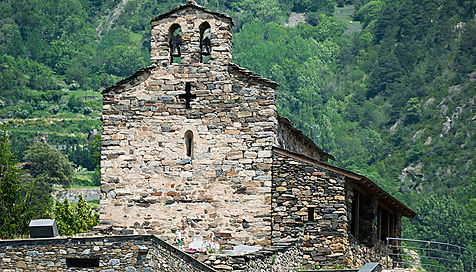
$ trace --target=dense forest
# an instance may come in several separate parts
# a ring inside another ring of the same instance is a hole
[[[448,242],[476,249],[476,154],[474,101],[476,97],[476,0],[466,0],[202,0],[196,2],[212,10],[227,13],[234,18],[234,62],[278,82],[278,110],[324,149],[336,157],[334,164],[367,176],[415,210],[420,216],[404,222],[404,237]],[[0,2],[0,116],[6,124],[12,148],[20,160],[27,160],[28,149],[35,141],[45,141],[61,150],[76,166],[93,171],[97,164],[91,156],[94,151],[88,144],[101,126],[101,90],[120,79],[149,64],[150,19],[184,2],[171,0],[5,0]],[[304,20],[296,24],[289,24],[290,15],[299,14]]]

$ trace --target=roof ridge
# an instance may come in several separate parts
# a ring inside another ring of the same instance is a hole
[[[251,78],[262,81],[271,85],[273,85],[273,87],[278,87],[279,85],[279,83],[264,77],[252,71],[242,67],[234,63],[229,63],[228,65],[232,68],[237,70],[242,73]]]
[[[311,139],[303,133],[303,131],[299,129],[295,126],[294,125],[289,118],[283,116],[278,113],[278,122],[282,122],[281,121],[285,122],[286,125],[291,126],[291,127],[295,133],[298,133],[300,137],[304,138],[304,140],[312,144],[316,148],[317,148],[319,152],[323,153],[329,158],[335,161],[336,161],[336,158],[332,155],[329,153],[325,151],[319,146]]]
[[[144,73],[150,72],[150,71],[156,67],[153,66],[148,66],[136,71],[132,74],[124,78],[123,78],[112,85],[102,90],[101,93],[104,94],[108,92],[124,85],[125,84],[132,82],[132,85],[137,85],[132,81],[134,80],[138,77]]]
[[[232,26],[234,25],[233,22],[233,18],[223,13],[212,11],[204,7],[197,4],[196,3],[196,2],[192,0],[193,1],[187,1],[187,3],[185,4],[180,5],[177,7],[167,12],[157,15],[153,20],[152,18],[151,23],[153,22],[169,16],[174,13],[180,10],[185,8],[190,7],[201,10],[201,11],[205,12],[221,17],[225,18],[230,20]]]

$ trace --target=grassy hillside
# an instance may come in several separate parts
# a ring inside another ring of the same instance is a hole
[[[476,5],[474,1],[355,0],[351,1],[267,0],[203,0],[197,2],[213,10],[225,12],[234,18],[234,62],[280,83],[277,99],[279,112],[290,119],[319,145],[337,158],[335,164],[368,176],[418,212],[419,218],[406,222],[405,235],[417,238],[442,240],[475,247],[476,212],[475,121],[474,101],[476,94]],[[0,116],[8,125],[13,146],[20,156],[33,141],[44,140],[61,148],[86,169],[86,154],[81,151],[91,131],[100,129],[101,89],[149,64],[149,19],[182,3],[181,1],[162,0],[17,0],[0,2]],[[291,11],[305,13],[306,21],[293,28],[284,26]],[[436,225],[431,222],[446,222],[448,213],[458,224],[453,227]]]

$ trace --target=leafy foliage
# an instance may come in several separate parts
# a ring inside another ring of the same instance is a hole
[[[23,235],[28,233],[28,225],[31,219],[41,217],[48,214],[48,204],[50,201],[49,196],[38,196],[34,194],[34,190],[35,182],[25,183],[22,180],[22,172],[18,166],[18,161],[14,154],[11,152],[8,139],[5,128],[3,128],[0,138],[0,239],[11,239],[19,235]]]
[[[62,185],[66,187],[71,185],[74,172],[72,163],[59,150],[52,148],[47,144],[43,143],[35,143],[30,149],[26,151],[24,159],[30,164],[30,170],[29,172],[33,178],[37,179],[44,187],[45,192],[51,192],[54,184]]]
[[[99,214],[93,211],[83,199],[80,194],[78,203],[74,207],[69,204],[68,200],[64,200],[63,202],[57,201],[55,202],[54,215],[60,235],[66,236],[70,236],[79,233],[84,232],[91,229],[99,223]]]
[[[432,195],[417,202],[414,209],[419,216],[413,219],[414,223],[408,228],[404,230],[408,235],[412,235],[413,239],[419,239],[446,242],[457,245],[464,245],[473,238],[475,234],[470,222],[468,213],[454,198],[446,196],[438,196]]]

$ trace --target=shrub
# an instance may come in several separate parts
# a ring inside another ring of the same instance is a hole
[[[56,200],[54,214],[60,235],[69,236],[79,233],[84,232],[91,229],[99,223],[99,217],[98,213],[94,212],[83,199],[81,195],[79,195],[79,200],[77,205],[73,208],[69,203],[67,199],[62,202]]]

